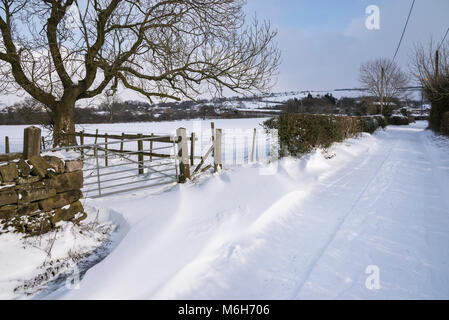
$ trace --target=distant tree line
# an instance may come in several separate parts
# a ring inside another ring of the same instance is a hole
[[[354,98],[352,97],[342,97],[341,99],[337,99],[330,94],[327,94],[323,96],[313,97],[309,94],[308,96],[302,99],[297,99],[297,98],[287,101],[285,105],[281,107],[282,110],[291,113],[324,114],[339,114],[356,116],[373,115],[380,113],[380,105],[376,96],[366,96]],[[406,106],[406,104],[410,107],[419,107],[422,102],[410,100],[406,102],[397,98],[390,98],[388,104],[384,104],[383,114],[388,117],[392,115],[394,110],[402,108]]]
[[[116,101],[110,104],[103,103],[97,107],[91,107],[75,108],[75,121],[80,124],[99,123],[143,122],[158,121],[167,121],[197,119],[237,118],[260,117],[264,115],[234,110],[222,109],[207,104],[198,106],[197,102],[189,101],[178,103],[163,103],[156,105],[152,105],[148,103],[135,101],[119,102]],[[51,112],[37,102],[31,99],[27,99],[23,102],[17,103],[0,111],[0,125],[28,125],[35,124],[53,127]]]

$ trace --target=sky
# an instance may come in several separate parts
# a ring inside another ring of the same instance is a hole
[[[397,46],[411,6],[412,0],[277,0],[249,0],[246,9],[247,17],[256,15],[258,19],[269,20],[274,28],[278,30],[278,45],[282,53],[282,62],[277,82],[274,91],[305,90],[320,90],[329,91],[334,89],[360,87],[358,80],[360,65],[365,61],[381,57],[392,58]],[[409,64],[416,43],[427,43],[432,38],[436,41],[441,41],[449,25],[447,15],[449,8],[449,0],[416,0],[413,12],[400,49],[396,59],[405,72],[409,71]],[[367,18],[366,9],[369,5],[378,5],[380,16],[380,30],[369,30],[364,26]]]
[[[276,40],[281,52],[281,63],[275,86],[272,88],[272,92],[277,92],[306,90],[331,91],[335,89],[361,87],[358,80],[360,64],[379,57],[392,58],[398,44],[410,7],[413,0],[248,0],[245,9],[248,20],[255,15],[261,20],[269,20],[278,33]],[[427,43],[432,38],[437,42],[441,41],[449,25],[447,17],[449,6],[449,0],[416,0],[414,9],[399,52],[396,59],[404,71],[409,71],[409,62],[413,55],[413,49],[416,43]],[[380,16],[380,30],[369,30],[364,26],[367,18],[366,8],[371,5],[378,5]],[[22,99],[22,97],[10,96],[2,96],[0,104],[7,105]],[[143,96],[128,92],[121,95],[122,100],[134,99],[145,100]]]

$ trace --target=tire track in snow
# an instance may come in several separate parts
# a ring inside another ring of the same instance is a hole
[[[335,227],[333,231],[330,235],[328,239],[323,246],[318,252],[309,265],[306,269],[305,275],[302,281],[298,285],[294,291],[293,298],[297,297],[300,293],[302,289],[309,279],[314,269],[318,263],[321,258],[329,247],[349,215],[352,213],[366,192],[370,187],[387,161],[389,160],[391,156],[393,151],[398,145],[399,141],[396,141],[392,147],[390,147],[386,156],[381,162],[370,179],[368,181],[361,191],[357,196],[353,202],[349,210],[340,218]]]
[[[336,185],[341,181],[345,180],[348,177],[354,174],[354,172],[358,171],[362,168],[368,163],[372,156],[373,155],[367,155],[367,157],[365,157],[361,163],[359,163],[354,167],[350,170],[348,170],[349,172],[344,174],[331,183],[326,184],[322,184],[320,185],[326,189],[324,190],[327,190]],[[333,177],[333,175],[337,174],[343,170],[347,169],[348,168],[344,168],[338,170],[327,177],[326,178],[328,179]],[[377,148],[378,146],[378,141],[375,146],[370,146],[366,152],[370,152],[372,148]],[[354,160],[346,167],[349,167],[355,160]]]

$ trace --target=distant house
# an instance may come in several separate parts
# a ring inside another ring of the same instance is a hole
[[[397,104],[394,102],[387,102],[389,103],[383,102],[383,105],[386,106],[397,107]],[[371,103],[374,105],[376,105],[380,106],[381,104],[381,102],[380,101],[376,101]]]

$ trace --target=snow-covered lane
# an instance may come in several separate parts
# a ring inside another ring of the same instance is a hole
[[[431,133],[424,130],[424,122],[408,127],[389,127],[386,131],[336,145],[326,155],[316,152],[300,160],[285,159],[272,172],[262,167],[245,167],[208,177],[194,184],[178,186],[169,192],[158,195],[140,194],[96,201],[95,206],[107,206],[123,214],[129,225],[129,232],[116,249],[98,265],[88,271],[78,290],[67,291],[63,288],[49,298],[218,299],[301,299],[308,298],[331,299],[449,298],[449,149],[436,145]],[[366,268],[373,265],[380,269],[380,290],[369,290],[366,286]]]
[[[448,167],[433,159],[447,159],[447,154],[442,154],[430,144],[431,133],[415,128],[390,128],[382,142],[387,152],[384,160],[374,160],[366,165],[374,167],[378,165],[373,175],[367,176],[364,180],[365,186],[361,188],[352,202],[345,220],[331,238],[326,247],[318,256],[303,285],[299,287],[296,298],[331,298],[346,299],[369,298],[396,299],[414,299],[449,298],[449,206],[447,202],[449,195]],[[367,276],[364,272],[369,265],[377,266],[380,271],[380,290],[372,291],[367,290],[365,283]],[[351,191],[341,184],[337,187],[341,196]],[[346,185],[354,186],[357,182],[347,181]],[[354,180],[361,179],[354,175]]]

